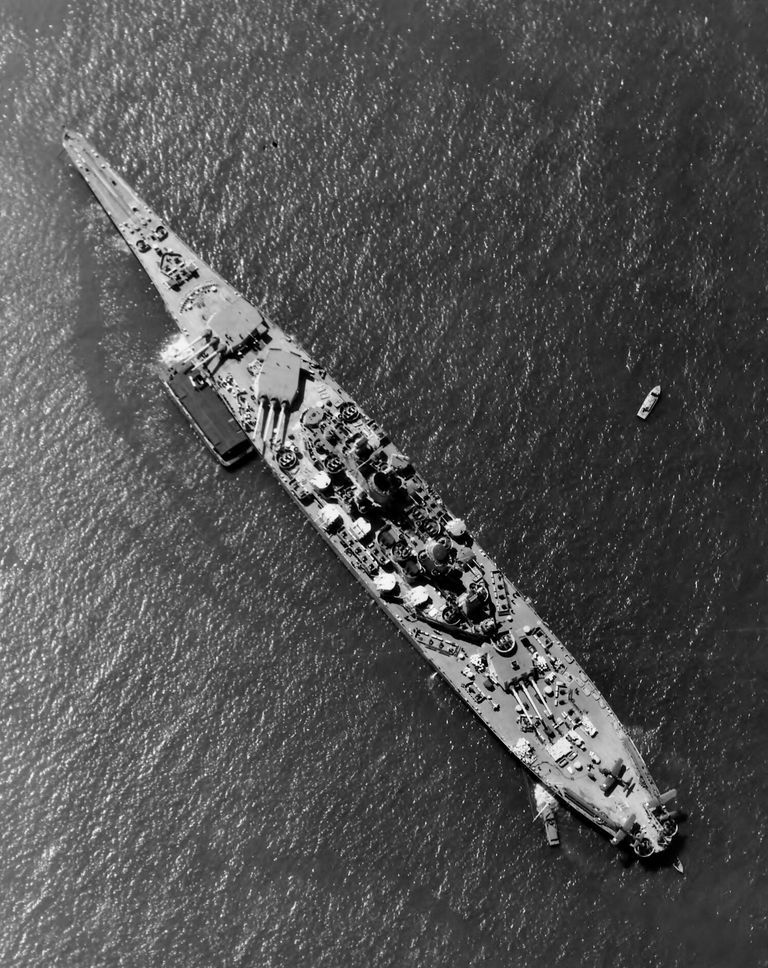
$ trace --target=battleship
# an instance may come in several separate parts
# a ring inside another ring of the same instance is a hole
[[[676,791],[661,793],[634,743],[593,681],[568,649],[478,543],[467,524],[453,514],[386,433],[293,338],[200,259],[133,190],[82,135],[65,130],[63,147],[158,291],[178,330],[175,362],[165,371],[164,384],[217,457],[226,464],[254,451],[322,537],[410,643],[542,787],[608,835],[625,857],[649,858],[667,851],[676,838],[680,812],[675,806]]]

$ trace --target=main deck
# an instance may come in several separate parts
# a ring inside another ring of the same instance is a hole
[[[463,520],[457,519],[380,426],[294,340],[225,281],[184,244],[81,136],[67,131],[63,145],[152,281],[184,338],[184,364],[192,379],[216,392],[282,486],[329,545],[409,641],[499,739],[546,788],[610,835],[615,844],[631,845],[641,857],[665,850],[676,832],[675,813],[667,807],[673,793],[661,795],[642,758],[601,693],[570,652],[481,547]]]

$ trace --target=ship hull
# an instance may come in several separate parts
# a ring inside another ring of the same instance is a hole
[[[519,590],[501,572],[462,522],[454,516],[384,432],[296,341],[237,292],[185,245],[81,136],[68,132],[63,140],[67,152],[153,282],[186,341],[189,368],[218,395],[287,493],[330,547],[410,643],[535,778],[578,813],[610,835],[616,844],[631,844],[642,857],[666,850],[674,834],[674,823],[643,760],[600,691]]]

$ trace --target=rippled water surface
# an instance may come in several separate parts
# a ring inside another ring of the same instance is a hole
[[[342,0],[0,1],[0,242],[2,342],[0,757],[0,964],[14,968],[513,966],[765,967],[767,683],[766,469],[768,184],[768,12],[757,2],[666,3]],[[59,148],[61,124],[80,128],[201,254],[298,337],[387,428],[581,659],[637,740],[661,786],[677,786],[691,815],[681,853],[687,874],[620,866],[605,838],[572,816],[562,816],[563,849],[549,852],[531,818],[521,770],[370,604],[257,463],[228,475],[209,459],[163,395],[150,367],[173,330],[141,273]],[[661,381],[666,396],[647,426],[633,416],[648,388]]]

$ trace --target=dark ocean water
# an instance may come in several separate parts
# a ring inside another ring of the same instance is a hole
[[[7,968],[503,966],[509,968],[768,966],[766,471],[768,195],[768,12],[762,3],[433,0],[417,4],[340,0],[0,1],[0,313],[2,320],[0,495],[0,965]],[[562,816],[563,849],[549,852],[531,821],[522,771],[378,614],[257,462],[233,475],[216,468],[163,395],[150,367],[172,329],[149,285],[58,148],[62,123],[81,129],[188,241],[253,300],[264,303],[390,431],[579,657],[632,732],[661,786],[676,785],[691,815],[681,853],[687,874],[620,867],[606,839],[572,816]],[[647,426],[633,416],[648,388],[661,381],[667,395]]]

